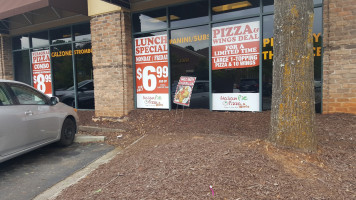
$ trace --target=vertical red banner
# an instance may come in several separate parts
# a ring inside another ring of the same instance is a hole
[[[52,95],[52,89],[51,72],[50,59],[50,55],[49,50],[44,50],[40,51],[36,51],[32,52],[32,68],[33,82],[33,86],[45,94],[50,95]]]
[[[168,79],[169,75],[168,66],[168,56],[167,39],[167,35],[158,35],[160,36],[155,36],[139,38],[135,38],[135,47],[136,81],[137,105],[138,108],[148,108],[169,109],[169,86]]]

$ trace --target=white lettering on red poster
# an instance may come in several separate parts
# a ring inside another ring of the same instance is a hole
[[[136,82],[137,104],[137,108],[148,108],[169,109],[169,88],[168,77],[169,73],[168,68],[168,60],[167,35],[158,35],[160,36],[155,36],[139,38],[135,38],[135,46]]]
[[[259,54],[260,51],[259,46],[259,37],[260,33],[259,20],[254,22],[244,23],[240,24],[217,27],[212,29],[212,70],[226,69],[231,68],[246,68],[251,67],[258,66],[260,57]]]
[[[52,95],[52,87],[51,72],[50,59],[50,55],[49,50],[44,50],[40,51],[36,51],[32,52],[32,66],[33,82],[33,86],[42,92],[48,95]]]

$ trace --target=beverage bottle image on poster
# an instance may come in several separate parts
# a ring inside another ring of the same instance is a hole
[[[32,67],[33,83],[33,87],[50,96],[52,95],[52,87],[50,59],[50,55],[49,50],[44,50],[40,51],[36,51],[32,52]]]
[[[169,73],[168,68],[168,56],[167,39],[167,35],[161,35],[157,36],[154,36],[138,38],[135,39],[135,65],[136,78],[137,108],[146,108],[169,109],[169,88],[168,77]]]
[[[259,20],[254,22],[244,23],[232,25],[218,27],[212,28],[212,70],[226,69],[231,68],[244,68],[258,66],[260,57],[259,55],[260,51],[259,46],[260,29]]]
[[[177,86],[174,98],[173,103],[184,106],[188,106],[189,108],[191,96],[196,79],[196,77],[181,76]]]

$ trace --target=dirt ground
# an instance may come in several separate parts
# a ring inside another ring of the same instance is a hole
[[[356,199],[356,116],[348,114],[316,115],[316,129],[319,142],[318,152],[314,154],[309,154],[276,148],[265,141],[269,127],[270,112],[255,113],[247,112],[212,112],[206,110],[180,110],[164,111],[160,110],[134,110],[121,122],[99,121],[92,121],[93,112],[87,111],[79,113],[82,125],[98,126],[124,129],[125,133],[92,133],[108,136],[108,143],[123,149],[111,162],[101,166],[96,170],[78,183],[65,190],[57,199],[234,199]],[[129,145],[136,140],[135,144]]]

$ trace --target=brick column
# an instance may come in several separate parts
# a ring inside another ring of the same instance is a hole
[[[324,24],[323,50],[324,48],[323,60],[323,113],[332,113],[339,112],[356,114],[356,24],[356,0],[343,1],[337,0],[324,0],[323,20]]]
[[[120,117],[127,114],[134,109],[133,86],[132,50],[131,35],[131,23],[130,14],[125,11],[116,11],[116,12],[94,16],[91,20],[91,29],[93,58],[95,98],[95,115],[98,117]]]
[[[13,67],[12,62],[13,64],[12,56],[11,39],[12,38],[6,35],[0,34],[0,79],[4,79],[13,80]]]

